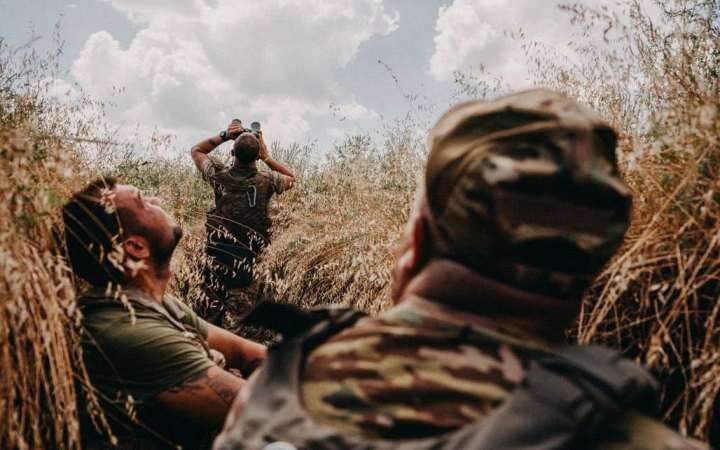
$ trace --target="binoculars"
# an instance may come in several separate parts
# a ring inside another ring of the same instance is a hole
[[[245,128],[243,129],[243,133],[248,132],[252,133],[257,137],[259,138],[261,133],[261,126],[260,122],[256,121],[255,121],[251,123],[250,128]],[[233,119],[232,123],[233,122],[236,122],[242,124],[242,121],[239,119]]]

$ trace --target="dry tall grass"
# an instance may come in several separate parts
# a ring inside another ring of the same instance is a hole
[[[78,130],[66,119],[81,108],[93,108],[92,102],[63,107],[46,97],[47,86],[40,75],[53,68],[46,63],[53,58],[40,58],[32,52],[14,56],[0,39],[0,204],[0,448],[79,448],[80,441],[77,413],[77,386],[87,385],[88,379],[81,357],[78,335],[80,316],[76,308],[72,276],[58,255],[54,230],[58,222],[58,207],[69,193],[82,182],[84,167],[64,140],[56,137]],[[97,412],[97,403],[92,395],[86,395],[90,409]],[[102,416],[94,414],[100,426],[104,424]]]
[[[696,436],[705,436],[720,387],[720,206],[720,9],[718,1],[672,1],[658,2],[659,13],[648,14],[639,1],[629,2],[622,17],[576,5],[564,6],[586,37],[599,29],[604,30],[605,46],[591,45],[580,40],[573,47],[582,65],[564,64],[530,41],[525,41],[539,81],[574,95],[597,109],[622,131],[619,151],[627,180],[635,194],[633,224],[621,253],[601,275],[586,300],[576,333],[580,342],[597,341],[620,347],[654,369],[663,382],[665,416],[686,432]]]
[[[307,306],[327,304],[342,304],[375,313],[388,306],[387,291],[395,242],[407,217],[408,209],[422,165],[422,156],[415,145],[407,145],[413,138],[409,135],[400,142],[390,139],[385,140],[385,147],[377,152],[366,137],[352,137],[337,148],[335,154],[322,169],[296,189],[278,198],[274,241],[263,257],[259,271],[271,298]]]
[[[633,2],[623,18],[573,5],[565,8],[585,37],[607,28],[608,46],[575,44],[577,63],[574,67],[522,34],[537,83],[566,91],[598,109],[622,131],[620,151],[625,174],[636,194],[633,226],[623,251],[601,276],[588,297],[575,335],[581,342],[598,341],[618,345],[654,368],[664,381],[666,415],[690,434],[703,437],[720,385],[720,341],[718,331],[720,259],[720,150],[718,146],[719,68],[718,1],[676,2],[654,24]],[[87,382],[78,347],[79,315],[75,308],[73,280],[57,254],[53,233],[59,205],[70,193],[100,171],[113,171],[124,181],[165,198],[168,206],[179,218],[186,235],[175,259],[172,289],[203,305],[198,285],[203,262],[203,213],[211,204],[210,192],[195,172],[183,148],[178,159],[150,158],[135,146],[113,144],[114,130],[106,125],[103,106],[82,97],[61,104],[48,98],[43,80],[54,74],[53,58],[36,58],[30,51],[12,52],[0,43],[0,255],[0,448],[79,448],[76,397],[84,394],[70,381]],[[311,146],[274,147],[273,154],[298,170],[301,180],[296,189],[280,196],[275,205],[275,239],[258,268],[270,297],[307,306],[339,302],[375,313],[385,308],[393,248],[402,228],[424,159],[424,144],[415,131],[419,123],[400,122],[387,127],[379,148],[366,136],[352,136],[332,150],[326,163],[313,163]],[[458,74],[458,86],[465,95],[484,96],[502,90],[502,82],[486,75]],[[156,136],[145,147],[167,147],[171,142]]]

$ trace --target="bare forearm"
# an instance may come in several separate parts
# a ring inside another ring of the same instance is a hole
[[[263,161],[273,170],[290,177],[295,179],[295,176],[293,172],[290,168],[283,164],[269,157]]]
[[[226,357],[228,367],[240,370],[244,373],[250,369],[256,367],[265,359],[267,351],[265,346],[249,340],[233,335],[233,339],[228,342],[230,345],[224,346],[227,352]]]
[[[265,359],[267,354],[267,348],[263,345],[241,338],[240,338],[242,342],[238,343],[235,348],[232,362],[229,362],[229,366],[236,368],[242,372],[246,376],[253,372]]]
[[[208,154],[225,141],[218,135],[209,138],[204,140],[198,143],[192,147],[191,152],[191,156],[196,166],[201,170],[204,163],[208,158]]]
[[[221,352],[225,356],[228,367],[238,369],[245,373],[250,371],[266,358],[266,350],[265,346],[243,338],[213,325],[209,325],[208,342],[210,347]]]
[[[190,378],[178,386],[169,389],[159,394],[156,398],[160,404],[172,411],[182,414],[199,422],[214,426],[221,426],[234,399],[247,382],[215,366]]]
[[[211,152],[225,141],[219,135],[215,135],[196,144],[192,147],[191,152],[193,153],[198,152],[203,154],[207,154]]]

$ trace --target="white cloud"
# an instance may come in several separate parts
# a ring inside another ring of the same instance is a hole
[[[328,106],[332,101],[356,117],[373,115],[335,81],[336,72],[353,60],[362,44],[373,37],[389,34],[399,26],[397,14],[386,11],[382,0],[266,0],[254,2],[186,0],[110,0],[113,7],[126,14],[142,28],[125,48],[105,30],[90,36],[72,68],[72,75],[87,92],[104,99],[112,97],[118,108],[113,119],[132,125],[139,123],[180,135],[180,142],[217,131],[235,116],[247,122],[261,120],[270,138],[286,141],[304,138],[309,129],[309,119],[331,114]]]
[[[526,65],[526,59],[520,41],[509,36],[521,30],[529,40],[539,42],[551,48],[560,55],[569,56],[564,50],[574,37],[569,15],[559,10],[557,2],[530,0],[454,0],[450,5],[439,8],[435,32],[435,49],[429,64],[429,74],[437,80],[447,81],[452,80],[454,72],[476,68],[481,65],[493,76],[500,76],[515,89],[529,86],[529,75]],[[620,11],[628,6],[613,0],[579,0],[578,3],[594,7],[604,7]],[[643,5],[650,6],[651,1],[643,0]]]
[[[346,136],[347,132],[348,131],[338,127],[331,127],[326,130],[328,136],[330,136],[333,140],[337,140]]]
[[[45,86],[44,92],[52,99],[63,101],[67,100],[72,101],[78,99],[79,93],[75,86],[65,80],[57,78],[46,77],[40,82]]]
[[[347,120],[372,120],[381,118],[376,112],[367,108],[363,105],[359,103],[353,98],[352,101],[346,103],[340,104],[331,103],[330,108],[333,114],[334,118],[341,122]]]
[[[524,66],[523,54],[518,42],[506,34],[523,28],[533,38],[559,40],[568,39],[567,28],[561,33],[557,33],[559,19],[564,19],[556,7],[533,0],[518,0],[511,2],[503,0],[454,0],[451,5],[440,7],[436,24],[435,51],[431,58],[429,72],[437,80],[452,80],[453,72],[483,65],[490,73],[501,75],[516,88],[525,84],[529,74]]]

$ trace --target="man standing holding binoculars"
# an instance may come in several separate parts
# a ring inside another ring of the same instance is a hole
[[[216,135],[202,141],[192,147],[191,157],[204,179],[213,188],[215,207],[207,213],[206,228],[207,235],[206,252],[210,263],[205,272],[205,290],[211,301],[211,310],[208,319],[216,323],[222,323],[230,289],[247,289],[253,283],[253,267],[256,258],[270,242],[271,224],[268,209],[271,197],[292,188],[295,183],[295,176],[290,168],[270,157],[259,122],[253,122],[251,129],[245,128],[240,120],[234,119],[227,128]],[[208,154],[227,140],[234,140],[232,149],[233,161],[229,168],[212,160]],[[262,160],[271,171],[258,171],[257,160]]]

